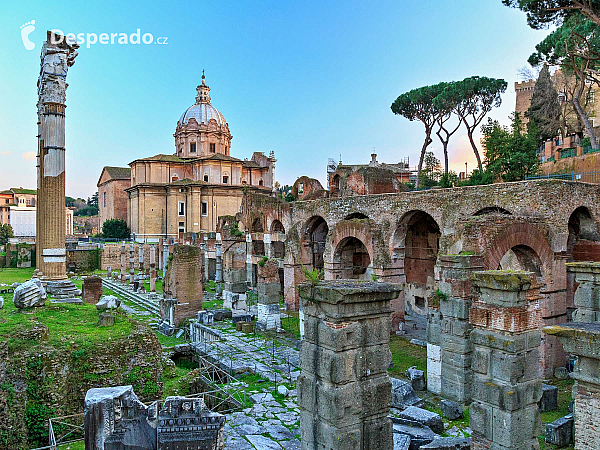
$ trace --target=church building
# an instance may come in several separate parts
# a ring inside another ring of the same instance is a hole
[[[232,135],[225,117],[211,103],[210,90],[202,74],[202,82],[197,88],[195,103],[184,111],[177,124],[174,135],[175,141],[175,153],[157,155],[132,161],[129,165],[131,169],[131,186],[124,189],[128,196],[128,221],[132,233],[137,241],[154,241],[159,238],[173,238],[180,241],[188,238],[193,233],[215,231],[219,216],[234,215],[240,210],[243,195],[246,190],[260,191],[268,195],[273,191],[275,160],[273,151],[267,157],[261,152],[254,152],[250,160],[243,160],[230,156]]]

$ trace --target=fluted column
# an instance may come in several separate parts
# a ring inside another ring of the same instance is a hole
[[[67,83],[66,78],[69,67],[73,65],[78,45],[67,43],[65,38],[48,31],[47,40],[42,47],[40,75],[38,81],[38,195],[36,225],[37,240],[38,268],[42,273],[44,281],[66,280],[66,251],[65,247],[66,225],[65,200],[65,108]]]

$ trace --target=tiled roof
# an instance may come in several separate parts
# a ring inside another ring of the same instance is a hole
[[[214,153],[214,154],[197,157],[196,159],[201,160],[218,160],[235,162],[239,162],[242,160],[230,156],[219,153]]]
[[[184,160],[175,155],[171,155],[159,154],[154,156],[143,158],[138,159],[138,160],[147,161],[155,161],[174,162],[184,162]]]
[[[129,179],[131,176],[131,169],[128,167],[119,167],[105,166],[104,168],[112,179]]]

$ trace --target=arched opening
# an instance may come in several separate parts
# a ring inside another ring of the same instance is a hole
[[[272,223],[271,228],[271,232],[274,233],[281,233],[285,234],[285,229],[282,223],[278,220],[274,220]]]
[[[474,212],[473,216],[481,216],[491,214],[496,214],[511,215],[511,213],[507,210],[503,208],[495,206],[491,207],[486,207],[479,210],[475,213]]]
[[[253,222],[252,227],[252,232],[255,233],[263,233],[264,231],[264,229],[261,220],[258,218]]]
[[[323,257],[327,235],[329,231],[326,221],[321,216],[313,216],[306,224],[303,242],[304,246],[308,252],[307,262],[305,259],[305,263],[309,263],[312,269],[324,269],[324,261]]]
[[[260,185],[258,186],[263,186],[263,184],[264,184],[262,179],[260,179],[258,184]]]
[[[437,258],[441,233],[438,224],[432,216],[422,211],[412,211],[404,215],[394,234],[394,240],[392,252],[392,259],[399,271],[404,273],[405,281],[405,307],[408,312],[414,311],[420,314],[426,314],[427,298],[432,295],[435,287],[434,278],[434,269]]]
[[[252,233],[261,233],[260,236],[254,236],[261,239],[253,239],[253,255],[265,255],[265,251],[263,238],[262,234],[264,230],[261,219],[257,217],[254,221],[251,229]]]
[[[567,243],[567,250],[573,261],[600,261],[600,236],[599,236],[596,223],[588,209],[584,206],[580,206],[574,210],[569,219],[568,224],[568,229],[569,233]]]
[[[353,236],[349,236],[341,240],[336,249],[334,256],[335,271],[337,279],[361,279],[365,280],[370,279],[370,274],[367,272],[371,262],[369,254],[366,247],[362,241]]]
[[[517,245],[508,250],[504,255],[499,263],[498,270],[505,270],[526,271],[535,273],[539,280],[542,276],[542,265],[541,260],[537,253],[530,247],[525,245]]]
[[[348,215],[344,218],[344,220],[361,219],[368,219],[368,216],[362,213],[358,212],[355,212]]]
[[[285,247],[284,243],[285,235],[285,229],[282,223],[278,220],[274,220],[271,225],[271,234],[272,246],[275,258],[284,258],[285,254]]]
[[[338,175],[340,174],[337,174],[333,176],[332,181],[330,188],[330,190],[333,192],[331,193],[336,193],[340,191],[341,187],[341,177]]]

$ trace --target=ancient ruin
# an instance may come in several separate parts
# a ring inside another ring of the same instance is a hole
[[[66,234],[65,199],[65,128],[66,92],[67,86],[66,79],[68,70],[74,63],[79,45],[68,41],[64,36],[59,36],[49,30],[42,49],[40,74],[38,81],[38,153],[37,157],[38,175],[38,199],[36,221],[37,236],[36,241],[36,267],[47,287],[49,293],[62,297],[71,297],[79,294],[78,289],[66,277],[66,259],[65,238]]]

